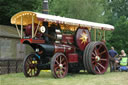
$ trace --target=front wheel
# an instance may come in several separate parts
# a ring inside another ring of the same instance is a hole
[[[51,69],[52,75],[56,78],[62,78],[66,76],[68,72],[68,64],[67,57],[62,53],[58,53],[54,54],[54,55],[51,60]]]
[[[87,68],[87,71],[92,74],[102,74],[106,72],[108,67],[109,61],[109,57],[107,49],[104,43],[100,42],[90,42],[86,47],[84,51],[83,58],[84,67]]]
[[[23,71],[25,76],[28,77],[34,77],[39,75],[40,71],[38,68],[38,64],[40,63],[39,59],[35,54],[31,54],[29,55],[24,58],[23,65]]]

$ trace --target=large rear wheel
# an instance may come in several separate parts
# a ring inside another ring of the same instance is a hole
[[[109,57],[107,49],[104,43],[100,42],[90,42],[86,47],[84,51],[83,58],[84,67],[87,68],[87,71],[92,74],[102,74],[106,72],[108,67],[109,61]]]
[[[40,71],[38,68],[38,66],[39,62],[40,62],[38,57],[34,54],[31,54],[29,55],[24,58],[23,65],[23,71],[25,76],[28,77],[34,77],[39,75]]]
[[[56,78],[62,78],[66,76],[68,72],[68,64],[67,57],[62,53],[57,53],[52,57],[51,64],[51,69],[52,75]]]

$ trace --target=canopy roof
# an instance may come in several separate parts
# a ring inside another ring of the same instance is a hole
[[[114,30],[114,26],[108,24],[104,24],[98,23],[87,21],[75,19],[62,17],[53,15],[39,13],[35,12],[27,11],[24,11],[20,12],[16,14],[13,16],[12,15],[11,22],[13,24],[22,25],[20,24],[25,25],[27,25],[32,23],[32,15],[34,18],[34,23],[37,23],[37,25],[39,21],[41,22],[46,21],[56,23],[68,25],[74,26],[79,27],[77,26],[86,27],[90,27],[96,29],[110,30]],[[21,16],[23,19],[23,23],[21,23]]]

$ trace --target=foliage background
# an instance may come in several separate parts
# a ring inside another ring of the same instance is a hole
[[[62,16],[72,18],[80,19],[90,21],[98,22],[103,23],[110,24],[115,26],[115,30],[112,32],[106,32],[106,38],[108,49],[110,49],[110,46],[114,46],[117,51],[120,52],[121,49],[123,49],[128,53],[128,32],[128,0],[49,0],[49,12],[50,14]],[[32,11],[41,12],[42,10],[42,0],[0,0],[0,24],[5,25],[11,25],[10,23],[10,19],[14,14],[18,12],[27,10]]]

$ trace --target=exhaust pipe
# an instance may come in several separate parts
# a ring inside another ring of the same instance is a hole
[[[48,14],[48,0],[43,0],[43,8],[42,12],[45,14]]]
[[[48,0],[42,0],[42,6],[43,4],[42,9],[43,9],[42,12],[44,14],[48,14]],[[48,22],[43,22],[43,24],[45,27],[46,28],[46,32],[44,32],[48,34]],[[46,43],[48,43],[49,42],[49,38],[47,37],[45,37]]]

